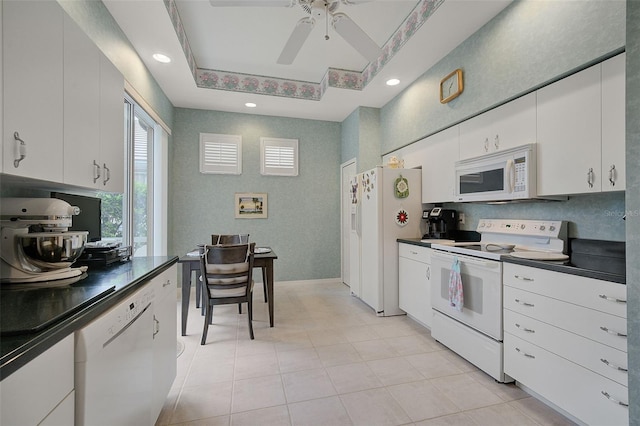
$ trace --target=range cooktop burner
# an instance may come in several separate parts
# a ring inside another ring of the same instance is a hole
[[[567,258],[563,254],[566,237],[566,224],[561,221],[549,221],[502,219],[480,219],[477,230],[481,235],[481,242],[462,242],[440,241],[431,244],[432,248],[449,252],[495,260],[499,260],[505,255],[510,255],[515,252],[522,253],[535,253],[531,256],[539,258],[545,256],[538,253],[549,253],[547,260],[563,260]]]

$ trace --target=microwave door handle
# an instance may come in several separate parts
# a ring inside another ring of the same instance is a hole
[[[508,190],[509,194],[514,192],[515,184],[515,164],[513,160],[514,159],[508,159],[507,162],[506,166],[508,173]]]

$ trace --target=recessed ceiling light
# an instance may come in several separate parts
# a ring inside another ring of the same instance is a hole
[[[153,58],[157,61],[163,63],[169,63],[171,62],[171,58],[163,54],[159,53],[155,53],[154,55],[153,53]]]
[[[246,104],[245,102],[245,106],[250,108],[254,108],[258,105],[256,104],[251,102],[247,102]]]
[[[392,86],[398,85],[400,82],[400,80],[398,79],[393,78],[386,81],[386,83],[387,85]]]

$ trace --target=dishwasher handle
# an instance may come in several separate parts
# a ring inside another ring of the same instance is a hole
[[[103,348],[105,348],[121,335],[130,327],[149,309],[151,305],[150,301],[144,309],[143,309],[120,330],[114,335],[107,340],[103,345]]]

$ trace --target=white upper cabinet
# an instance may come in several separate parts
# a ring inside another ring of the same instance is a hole
[[[531,93],[468,120],[460,124],[460,159],[465,159],[535,142],[536,138],[536,93]]]
[[[427,138],[420,143],[426,145],[422,153],[422,203],[453,202],[454,194],[454,165],[459,157],[459,147],[458,143],[459,133],[459,126],[453,126]]]
[[[2,3],[3,11],[3,83],[4,89],[3,172],[10,174],[57,182],[62,182],[63,165],[63,11],[56,1],[7,1]],[[18,162],[22,153],[25,157]]]
[[[99,106],[100,114],[99,132],[100,138],[100,152],[102,171],[102,175],[98,183],[99,189],[109,192],[124,193],[125,167],[124,102],[124,78],[115,66],[104,55],[100,53],[100,102]]]
[[[578,194],[605,191],[625,190],[625,55],[621,54],[538,90],[538,115],[537,119],[538,137],[538,195]]]
[[[100,87],[99,82],[100,60],[98,49],[70,17],[65,15],[64,24],[64,183],[86,187],[91,186],[100,181],[101,169],[99,154],[99,107]]]
[[[65,16],[64,41],[64,183],[110,192],[124,192],[124,114],[123,110],[124,80],[120,73],[70,17]]]
[[[538,178],[537,183],[539,195],[574,194],[578,193],[599,192],[601,187],[601,68],[598,64],[538,90]]]
[[[625,189],[625,110],[625,64],[626,54],[623,53],[602,63],[602,185],[602,191],[619,191]]]

